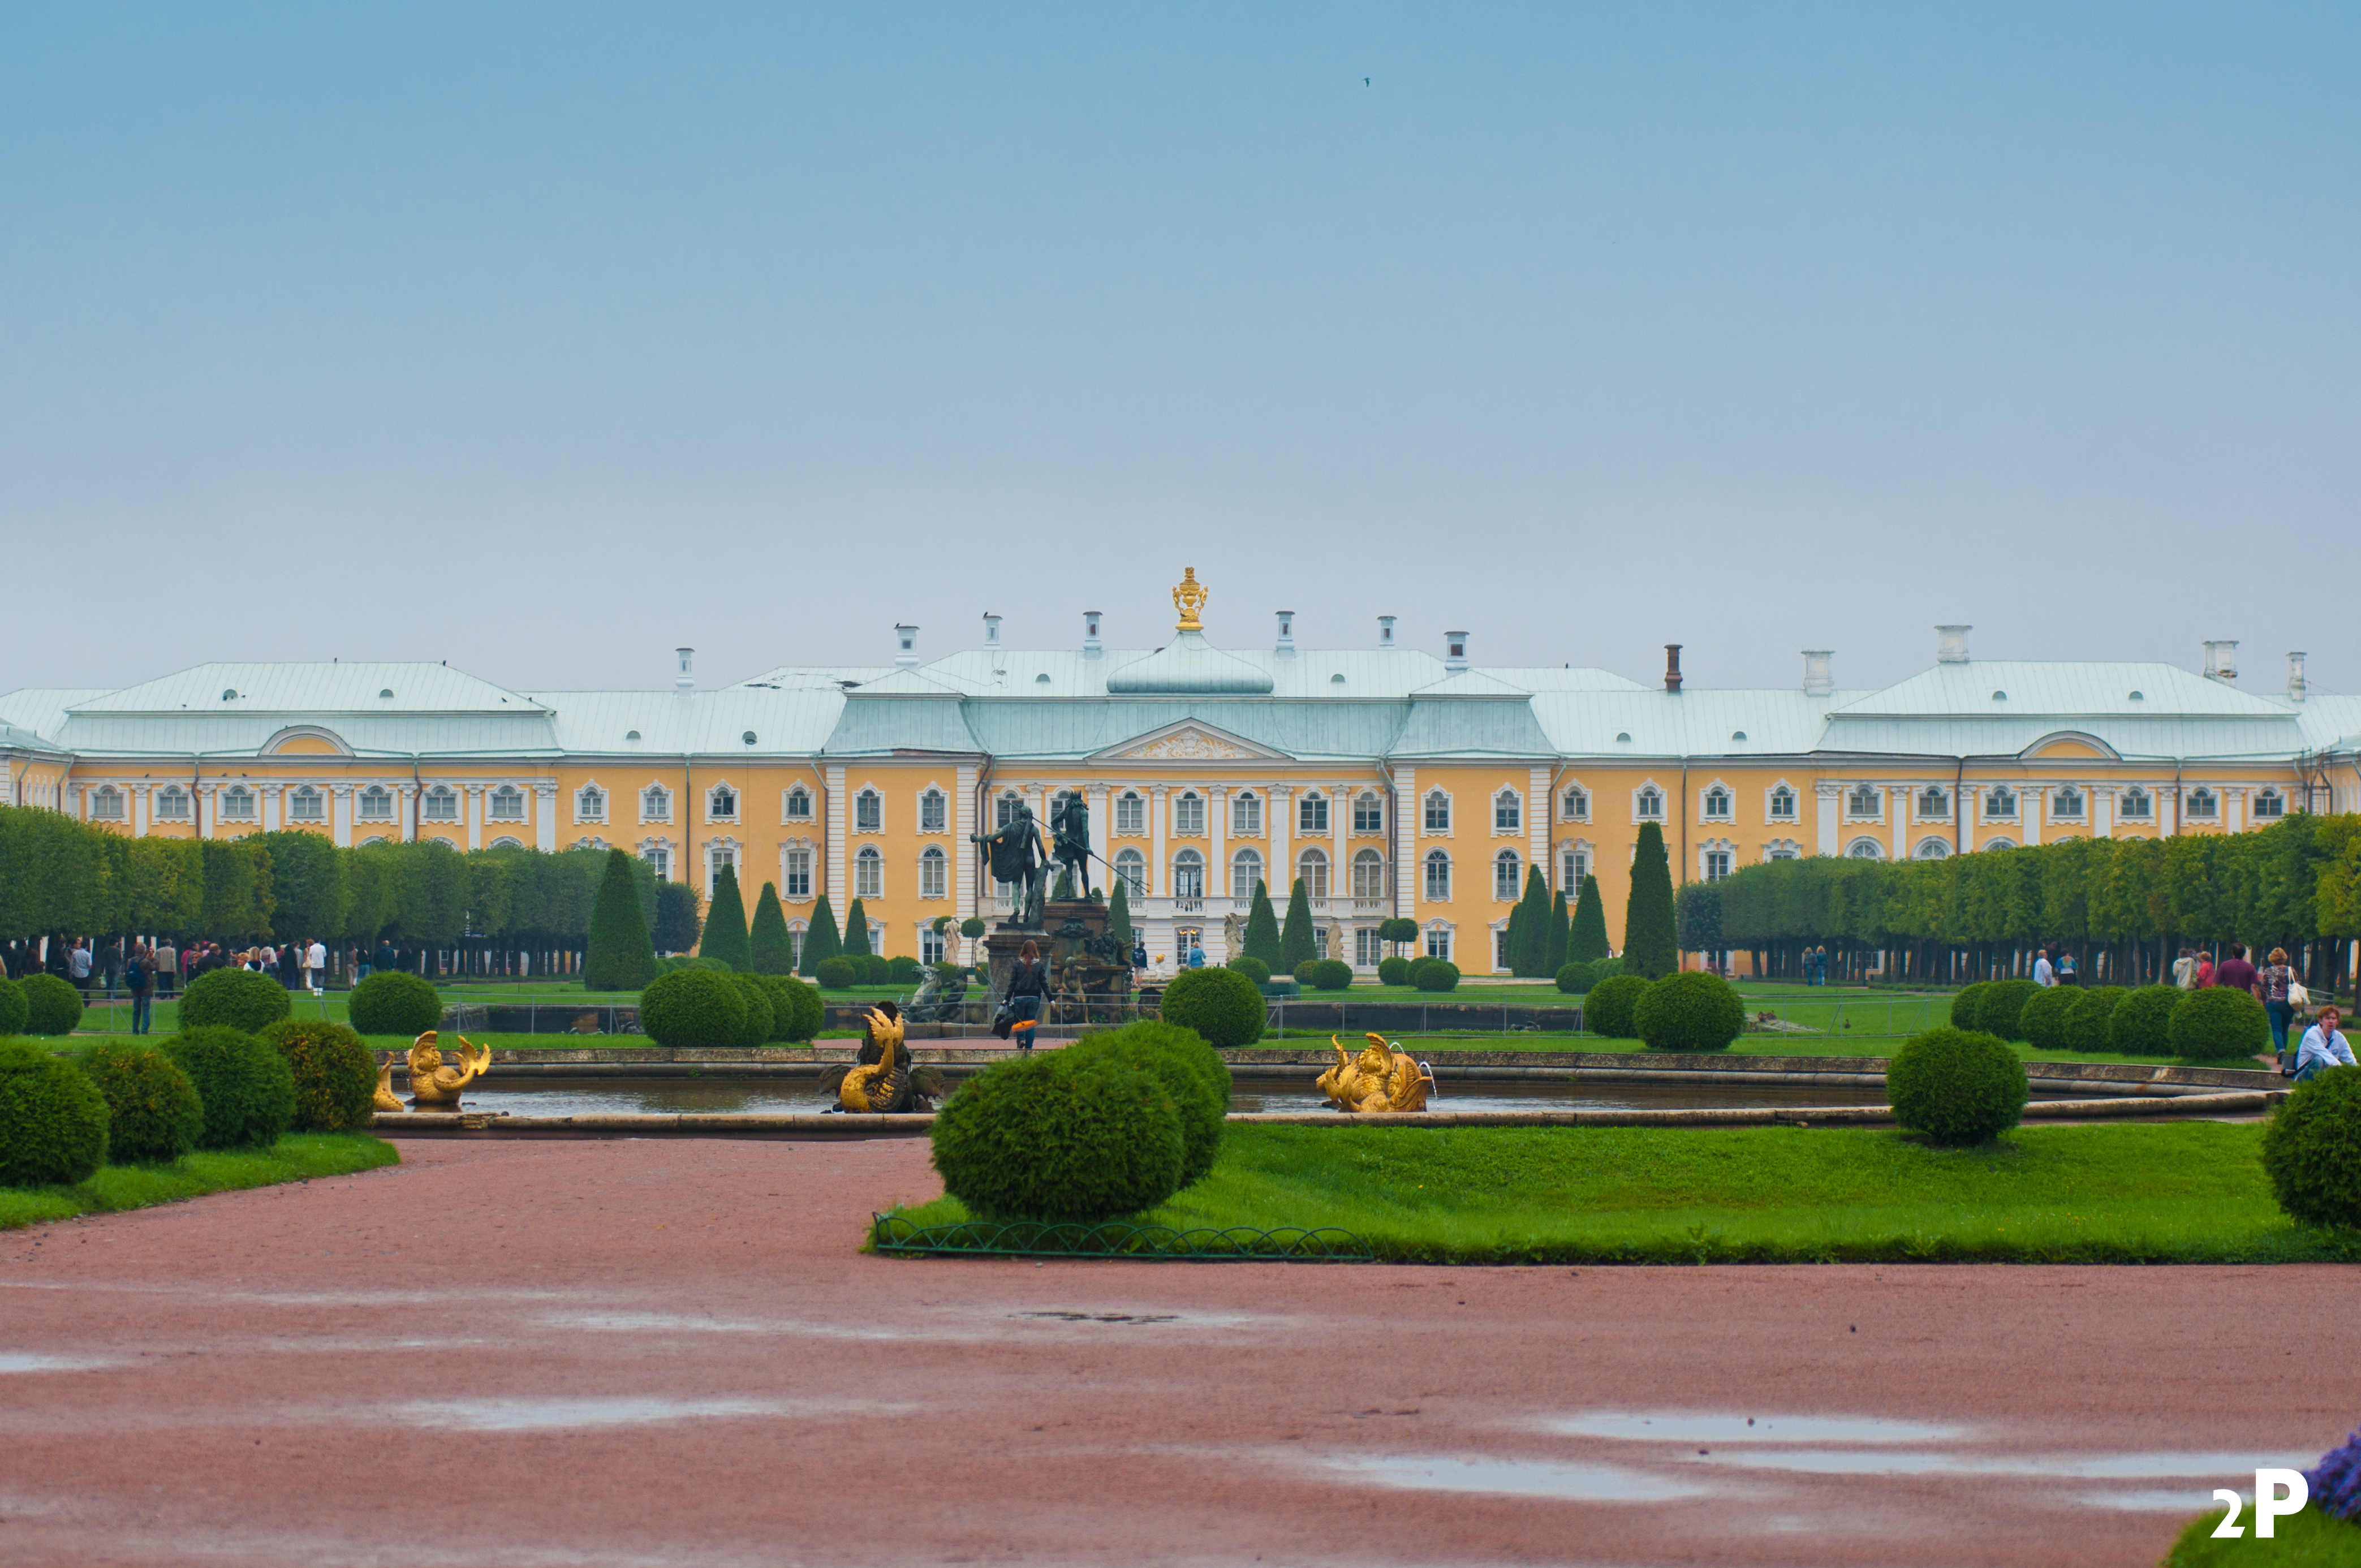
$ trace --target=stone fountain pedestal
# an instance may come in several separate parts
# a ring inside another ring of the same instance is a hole
[[[1111,960],[1089,952],[1089,943],[1105,935],[1109,910],[1102,900],[1049,901],[1045,906],[1044,929],[1033,932],[1000,927],[983,937],[993,1005],[1006,994],[1008,977],[1026,941],[1035,941],[1049,968],[1053,1000],[1043,1024],[1118,1023],[1128,1017],[1134,973],[1127,960]]]

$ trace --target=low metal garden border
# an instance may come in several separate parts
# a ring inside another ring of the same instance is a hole
[[[1118,1222],[1082,1223],[966,1221],[950,1225],[919,1226],[899,1213],[873,1213],[872,1241],[876,1252],[894,1255],[1061,1258],[1119,1258],[1138,1261],[1224,1261],[1348,1263],[1375,1262],[1375,1251],[1364,1238],[1337,1227],[1258,1229],[1251,1227],[1177,1229]]]

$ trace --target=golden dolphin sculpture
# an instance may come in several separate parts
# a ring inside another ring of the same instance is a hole
[[[1336,1109],[1359,1114],[1422,1112],[1433,1085],[1431,1070],[1377,1034],[1364,1036],[1371,1043],[1356,1056],[1347,1051],[1334,1036],[1331,1039],[1337,1057],[1336,1065],[1321,1075],[1316,1085]]]
[[[858,1054],[859,1060],[836,1081],[840,1111],[857,1113],[901,1113],[928,1110],[941,1088],[939,1077],[932,1069],[917,1069],[905,1042],[906,1024],[895,1003],[885,1002],[865,1012],[868,1039]]]
[[[491,1056],[489,1047],[476,1047],[462,1036],[456,1036],[462,1049],[455,1054],[457,1066],[445,1066],[435,1030],[429,1030],[418,1036],[407,1055],[412,1110],[457,1110],[463,1088],[488,1073]],[[380,1075],[379,1109],[390,1095],[390,1055]]]

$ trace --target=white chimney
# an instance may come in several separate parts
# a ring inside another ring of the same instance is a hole
[[[2229,684],[2236,679],[2235,654],[2236,640],[2209,640],[2202,642],[2205,652],[2202,674],[2205,677]]]
[[[1806,663],[1803,688],[1806,695],[1824,696],[1833,692],[1832,664],[1833,650],[1805,650],[1802,653]]]
[[[1468,664],[1466,651],[1468,633],[1463,630],[1447,630],[1445,634],[1446,651],[1445,668],[1455,673],[1466,671]]]
[[[1377,618],[1379,628],[1378,646],[1382,649],[1389,649],[1395,646],[1395,626],[1397,618],[1391,615],[1381,615]]]
[[[897,624],[895,629],[897,650],[895,659],[896,665],[902,667],[915,666],[919,661],[915,650],[915,642],[918,627],[907,624]]]
[[[1292,620],[1295,612],[1291,610],[1280,610],[1276,612],[1278,629],[1277,632],[1276,650],[1280,652],[1291,653],[1296,651],[1292,632]]]
[[[676,695],[683,696],[690,696],[696,687],[691,668],[695,649],[688,647],[680,647],[675,650],[678,657],[678,672],[675,681]]]
[[[1938,663],[1963,663],[1971,661],[1966,636],[1973,629],[1969,625],[1939,625],[1935,628],[1938,633]]]
[[[2308,688],[2305,671],[2306,652],[2300,651],[2291,651],[2287,655],[2289,663],[2288,675],[2288,695],[2293,701],[2303,701]]]
[[[990,649],[997,649],[1000,645],[999,629],[1003,617],[987,611],[983,617],[985,630],[985,646]]]
[[[1083,650],[1086,654],[1096,655],[1103,651],[1100,630],[1102,612],[1095,610],[1086,610],[1084,614],[1086,626]]]

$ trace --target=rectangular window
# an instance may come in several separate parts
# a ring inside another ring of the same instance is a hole
[[[939,852],[930,851],[920,858],[921,882],[921,896],[934,898],[948,896],[948,859]]]
[[[941,833],[948,830],[947,811],[947,799],[940,792],[929,791],[920,797],[920,831],[926,833]]]
[[[1303,797],[1299,803],[1299,831],[1307,834],[1325,834],[1329,832],[1329,802],[1324,795],[1314,795]]]
[[[1725,850],[1709,850],[1705,855],[1705,880],[1709,883],[1721,881],[1730,875],[1732,857],[1731,852]]]
[[[1261,833],[1262,804],[1259,796],[1250,794],[1242,794],[1233,799],[1233,834],[1243,837],[1257,836]]]
[[[872,851],[865,851],[856,859],[854,868],[855,895],[866,899],[882,898],[882,857]]]
[[[1562,856],[1562,888],[1570,899],[1578,895],[1584,880],[1587,873],[1588,855],[1581,850],[1565,850]]]
[[[669,881],[669,850],[659,846],[644,851],[644,857],[651,867],[656,881]]]
[[[1353,831],[1356,833],[1380,833],[1384,830],[1383,806],[1382,798],[1374,793],[1365,793],[1356,797],[1354,807]]]
[[[1437,791],[1426,795],[1423,814],[1424,830],[1430,833],[1446,833],[1450,828],[1450,804],[1447,796]]]
[[[1182,795],[1174,802],[1174,834],[1180,837],[1196,837],[1204,835],[1204,815],[1205,802],[1202,796],[1191,794]]]
[[[855,831],[862,833],[882,833],[882,797],[873,791],[862,791],[855,799]]]
[[[162,820],[184,820],[189,816],[189,795],[178,790],[167,790],[155,796],[154,816]]]
[[[1503,792],[1495,800],[1495,831],[1516,831],[1521,829],[1521,798],[1513,793]]]
[[[1118,836],[1145,837],[1148,831],[1145,817],[1146,800],[1135,793],[1127,793],[1116,798],[1115,805],[1115,833]]]
[[[1494,970],[1499,970],[1510,968],[1508,949],[1508,933],[1504,930],[1494,932]]]
[[[1449,931],[1438,930],[1430,930],[1424,933],[1424,950],[1426,956],[1448,960],[1451,956],[1451,937]]]
[[[1360,968],[1374,968],[1385,956],[1384,944],[1374,929],[1365,927],[1355,930],[1355,965]]]
[[[291,820],[319,821],[323,819],[324,796],[317,792],[305,790],[293,793],[290,797],[290,812]]]
[[[788,850],[785,859],[785,896],[791,900],[807,900],[812,896],[812,852],[807,849],[796,848]]]
[[[921,962],[930,966],[946,961],[947,935],[928,927],[921,930],[919,940]]]
[[[1568,789],[1563,795],[1561,801],[1561,817],[1563,820],[1574,822],[1586,821],[1587,817],[1588,804],[1587,792],[1580,789]]]
[[[1315,954],[1318,959],[1325,959],[1331,957],[1329,950],[1331,927],[1326,925],[1316,925],[1313,931]]]
[[[791,928],[789,932],[793,966],[799,969],[801,965],[801,951],[807,933],[803,928]]]
[[[521,821],[524,815],[523,806],[524,798],[521,792],[511,789],[503,789],[493,793],[490,798],[489,818],[498,821]]]
[[[455,793],[446,789],[431,790],[424,797],[423,815],[427,820],[451,821],[456,819],[458,798]]]

